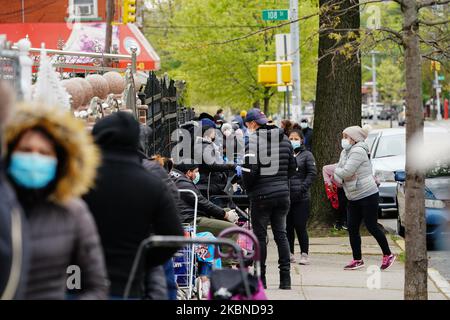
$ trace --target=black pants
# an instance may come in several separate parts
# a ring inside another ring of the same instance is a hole
[[[347,199],[343,188],[339,188],[337,189],[339,205],[338,209],[334,210],[336,211],[336,223],[342,225],[346,224],[347,220],[347,209],[348,201]]]
[[[294,254],[295,240],[295,233],[299,241],[301,252],[308,254],[309,250],[309,239],[307,231],[307,223],[310,213],[310,199],[305,199],[300,201],[291,203],[290,209],[287,218],[287,235],[290,249],[290,253]]]
[[[353,254],[353,258],[356,260],[362,260],[361,245],[360,226],[363,219],[367,229],[376,240],[381,248],[384,255],[390,255],[391,253],[386,237],[377,224],[378,214],[379,194],[377,193],[362,199],[354,201],[348,201],[348,217],[347,219],[349,236]]]
[[[253,231],[259,242],[261,253],[261,269],[262,275],[265,275],[266,266],[267,248],[266,242],[267,238],[267,229],[269,222],[270,222],[275,241],[278,249],[278,261],[280,272],[290,272],[290,259],[289,246],[287,238],[286,225],[286,218],[289,210],[290,202],[289,196],[284,198],[264,200],[251,200],[251,216]]]

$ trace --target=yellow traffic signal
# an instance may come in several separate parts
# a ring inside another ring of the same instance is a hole
[[[123,0],[123,15],[122,17],[123,23],[134,23],[136,20],[136,0]]]
[[[438,61],[431,61],[431,70],[434,71],[440,71],[440,62]]]
[[[292,82],[292,68],[291,63],[282,61],[281,62],[275,61],[267,61],[266,64],[262,64],[258,66],[258,82],[266,86],[284,86]],[[278,68],[280,68],[280,75],[278,72]]]

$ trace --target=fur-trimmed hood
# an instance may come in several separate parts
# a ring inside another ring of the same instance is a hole
[[[51,200],[58,203],[63,203],[75,197],[78,197],[84,194],[92,187],[100,161],[100,153],[87,129],[82,121],[76,118],[68,112],[55,107],[49,107],[38,105],[22,105],[17,107],[6,127],[5,134],[6,145],[9,146],[20,135],[27,130],[37,126],[44,128],[66,152],[67,156],[66,163],[64,169],[54,190],[50,196]],[[12,150],[8,150],[4,153],[9,154]]]

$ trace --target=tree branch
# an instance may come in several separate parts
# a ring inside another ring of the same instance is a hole
[[[422,0],[424,1],[419,1],[418,7],[419,11],[421,8],[438,5],[442,5],[450,3],[450,0]]]
[[[429,21],[421,20],[419,18],[418,23],[423,25],[430,26],[444,25],[450,23],[450,19],[444,20],[433,21]]]

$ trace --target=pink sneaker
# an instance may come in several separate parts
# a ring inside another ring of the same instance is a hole
[[[352,260],[348,265],[344,267],[344,270],[356,270],[361,268],[364,267],[364,261],[362,260]]]
[[[381,270],[385,270],[389,268],[393,263],[397,257],[393,254],[390,255],[384,255],[383,258],[381,268]]]

